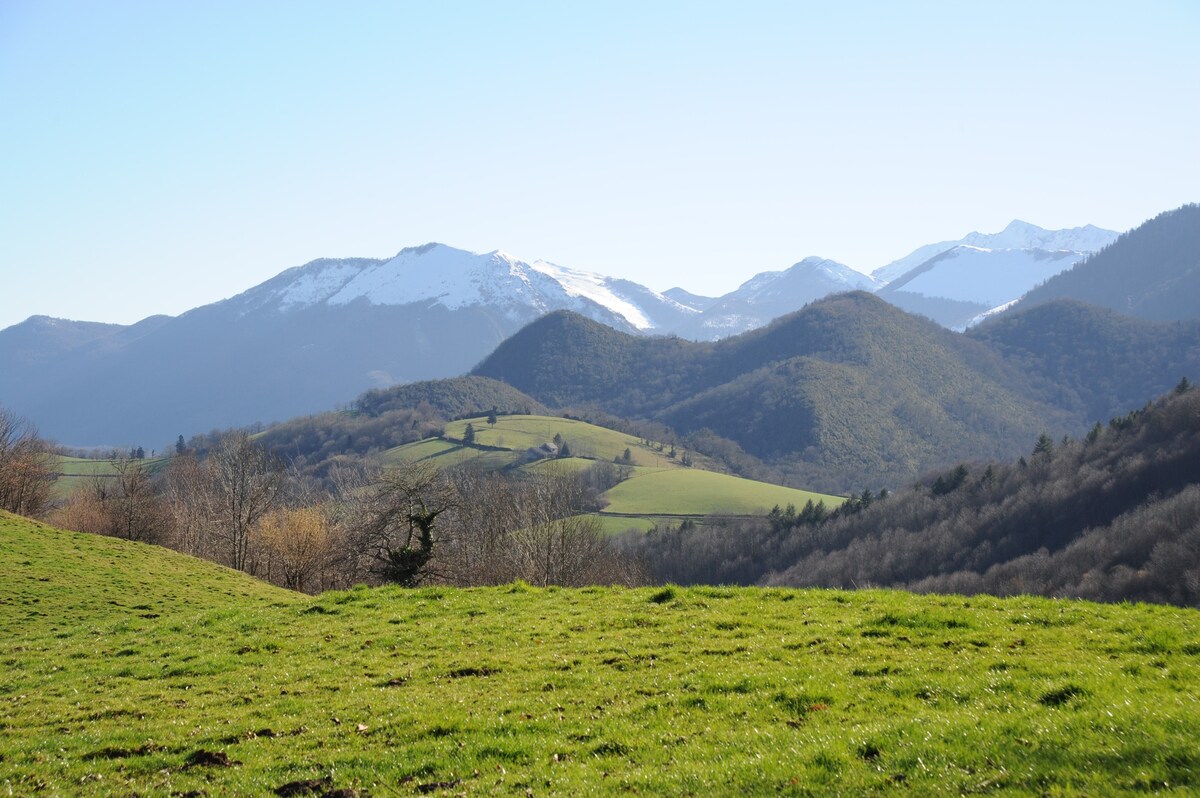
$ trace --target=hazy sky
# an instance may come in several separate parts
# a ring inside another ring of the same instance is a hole
[[[175,313],[237,293],[289,267],[323,256],[389,256],[406,246],[435,241],[477,251],[497,250],[634,279],[660,290],[679,284],[699,293],[724,293],[759,271],[784,268],[808,255],[823,255],[867,272],[928,242],[1002,229],[1013,217],[1054,228],[1091,223],[1121,231],[1200,196],[1200,8],[1196,1],[1127,3],[651,2],[285,2],[0,0],[0,329],[35,314],[127,323],[154,313]]]

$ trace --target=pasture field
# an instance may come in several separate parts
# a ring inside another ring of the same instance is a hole
[[[676,458],[669,458],[670,445],[664,443],[662,451],[658,451],[658,441],[648,447],[640,438],[581,421],[549,416],[512,415],[498,417],[495,427],[486,424],[486,416],[452,422],[445,426],[446,436],[462,440],[468,423],[472,424],[475,430],[477,443],[488,446],[502,447],[521,452],[552,440],[557,433],[566,441],[573,455],[610,461],[623,455],[626,449],[630,450],[633,466],[681,467],[682,449],[678,449]],[[708,459],[692,453],[693,465],[699,468],[711,467]]]
[[[282,591],[221,568],[150,546],[59,531],[7,515],[0,520],[0,794],[27,795],[395,795],[1025,795],[1194,795],[1200,788],[1200,613],[1185,609],[1026,598],[917,596],[895,592],[701,588],[534,589],[520,583],[488,589],[356,589],[313,598]]]
[[[78,458],[60,455],[54,455],[52,467],[58,475],[54,485],[54,498],[64,499],[96,477],[104,479],[115,478],[116,474],[113,468],[113,460],[103,459]],[[169,464],[170,457],[143,458],[139,463],[151,473],[155,473]]]
[[[605,511],[618,513],[704,515],[720,513],[740,515],[765,515],[774,505],[785,507],[790,503],[801,509],[807,501],[823,502],[830,511],[844,502],[843,498],[754,481],[715,472],[688,469],[684,470],[647,470],[615,486],[604,494],[610,502]]]
[[[609,504],[599,516],[606,532],[618,532],[633,527],[647,530],[657,522],[677,522],[687,517],[698,520],[709,514],[764,515],[774,506],[786,507],[790,502],[800,509],[810,499],[832,509],[844,502],[842,497],[823,495],[731,476],[706,469],[714,467],[709,459],[692,454],[693,467],[682,466],[682,450],[670,459],[668,445],[663,452],[635,437],[576,420],[544,416],[501,416],[492,428],[483,417],[452,422],[446,426],[447,439],[427,439],[395,448],[383,454],[384,464],[425,460],[445,467],[470,462],[489,470],[517,464],[525,451],[561,435],[571,448],[573,457],[529,463],[520,467],[531,472],[587,468],[597,460],[610,462],[629,448],[633,462],[631,477],[604,494]],[[464,436],[467,423],[474,425],[478,445],[507,448],[512,451],[497,451],[468,447],[456,441]]]

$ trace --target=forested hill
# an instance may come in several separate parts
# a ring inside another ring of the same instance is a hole
[[[593,407],[616,415],[661,421],[683,435],[707,428],[758,457],[788,466],[795,479],[816,488],[847,490],[868,485],[902,485],[924,471],[963,459],[1009,456],[1044,429],[1079,432],[1091,418],[1082,410],[1091,406],[1068,389],[1066,397],[1037,369],[1006,354],[989,341],[953,333],[929,321],[908,314],[865,292],[852,292],[817,302],[764,328],[716,343],[694,343],[674,338],[645,338],[626,335],[570,313],[550,314],[507,340],[473,372],[504,381],[550,406]]]
[[[1200,204],[1191,204],[1161,214],[1122,236],[1111,245],[1028,293],[1016,307],[1024,308],[1055,299],[1070,298],[1110,308],[1129,315],[1155,320],[1200,319]]]
[[[1200,321],[1156,322],[1124,316],[1112,310],[1072,300],[1056,300],[1000,316],[968,332],[967,336],[989,345],[1040,383],[1043,398],[1079,417],[1094,421],[1111,418],[1169,391],[1183,375],[1200,375]]]
[[[836,586],[893,586],[928,592],[1064,595],[1106,600],[1142,600],[1200,606],[1200,391],[1183,385],[1159,402],[1095,427],[1082,441],[1056,442],[1044,437],[1015,465],[960,466],[924,486],[878,502],[859,514],[824,525],[811,534],[795,536],[800,545],[783,555],[766,581],[773,584]]]
[[[930,592],[1057,595],[1110,601],[1142,600],[1200,607],[1200,390],[1182,385],[1159,401],[1095,427],[1081,440],[1057,441],[1045,436],[1029,441],[1027,453],[1014,463],[963,463],[889,496],[855,500],[853,510],[828,520],[810,508],[776,510],[769,522],[707,526],[659,532],[626,541],[652,568],[657,579],[682,583],[730,583],[833,587],[891,587]]]

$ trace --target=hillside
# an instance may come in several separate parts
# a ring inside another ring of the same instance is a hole
[[[1112,421],[1107,429],[1098,426],[1081,442],[1056,443],[1043,438],[1022,463],[963,468],[945,475],[925,489],[905,492],[843,521],[826,525],[786,556],[790,561],[767,580],[775,584],[833,585],[870,584],[930,591],[1032,593],[1112,600],[1144,600],[1200,607],[1200,435],[1200,390],[1174,392],[1155,404]]]
[[[800,477],[819,489],[847,490],[866,484],[902,482],[933,466],[965,457],[1011,454],[1013,440],[1027,440],[1044,427],[1061,428],[1081,424],[1059,408],[1035,398],[1030,377],[986,346],[898,310],[869,294],[857,292],[819,301],[764,328],[708,345],[671,338],[635,338],[569,314],[550,314],[504,342],[473,373],[502,380],[552,406],[593,406],[614,414],[658,420],[685,434],[707,429],[734,441],[752,455],[774,461],[799,459],[810,466]]]
[[[118,462],[111,459],[89,459],[59,455],[55,455],[52,466],[55,471],[54,493],[57,499],[65,498],[81,488],[98,479],[102,482],[111,482],[117,479],[118,474],[114,464]],[[150,474],[157,474],[169,461],[168,457],[151,457],[136,462]]]
[[[1150,320],[1163,321],[1200,318],[1200,209],[1200,205],[1192,204],[1159,215],[1125,234],[1101,251],[1029,292],[1016,307],[1023,308],[1058,299],[1073,299],[1112,309],[1124,314]]]
[[[1183,375],[1200,375],[1200,321],[1154,322],[1123,315],[1115,311],[1072,300],[1055,300],[1037,305],[1019,308],[998,316],[968,333],[969,338],[985,343],[1041,381],[1043,398],[1085,419],[1096,421],[1122,414],[1171,389]]]
[[[695,588],[540,590],[518,585],[487,589],[362,589],[310,599],[264,586],[243,576],[152,547],[63,532],[0,515],[0,630],[21,644],[6,651],[0,677],[6,720],[0,728],[0,781],[18,794],[323,794],[544,794],[883,793],[901,786],[917,795],[957,795],[970,791],[1124,794],[1197,789],[1200,767],[1191,730],[1200,722],[1197,612],[1159,607],[1018,599],[922,597],[895,593]]]
[[[259,442],[299,469],[321,472],[334,457],[345,455],[370,455],[439,434],[447,420],[494,410],[501,414],[546,412],[546,408],[534,399],[501,382],[485,378],[470,376],[418,382],[367,391],[359,396],[348,409],[297,417],[271,426],[258,437]]]
[[[880,587],[1005,595],[1025,593],[1115,601],[1140,600],[1200,607],[1200,425],[1200,390],[1181,386],[1157,402],[1094,427],[1081,441],[1060,441],[1044,436],[1028,441],[1025,455],[1014,463],[968,461],[873,501],[827,521],[790,510],[773,513],[767,521],[668,532],[623,541],[653,569],[656,579],[690,583],[728,583],[834,587]]]
[[[676,523],[686,517],[701,522],[709,515],[763,516],[775,504],[821,502],[831,510],[843,503],[843,497],[815,493],[714,472],[716,465],[707,457],[671,444],[644,439],[576,420],[544,416],[500,416],[492,426],[484,417],[464,419],[444,425],[444,437],[426,439],[391,449],[382,455],[383,463],[427,461],[444,468],[469,464],[486,470],[509,469],[518,474],[553,469],[582,470],[619,463],[597,497],[602,508],[595,513],[605,524],[605,529],[621,531],[631,526],[652,526],[657,519],[670,518]],[[559,439],[568,447],[571,457],[531,459],[527,451]],[[468,424],[472,430],[474,444],[464,444]]]

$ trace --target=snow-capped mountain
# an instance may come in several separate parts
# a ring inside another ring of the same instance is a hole
[[[1120,234],[1091,225],[1061,230],[1049,230],[1015,219],[1002,232],[991,234],[972,232],[955,241],[945,241],[920,247],[908,255],[873,271],[872,275],[879,284],[885,286],[936,256],[953,248],[962,245],[985,249],[1016,249],[1067,250],[1084,253],[1095,252],[1113,242]]]
[[[698,339],[713,340],[759,327],[784,314],[798,310],[805,305],[834,293],[855,290],[875,290],[877,286],[873,278],[834,261],[817,257],[808,257],[786,270],[759,273],[732,292],[713,301],[699,317],[681,329],[679,334]]]
[[[34,420],[46,435],[71,444],[162,446],[180,434],[281,419],[332,407],[371,387],[463,374],[524,325],[553,310],[571,310],[626,332],[675,334],[708,341],[753,329],[835,292],[879,289],[879,281],[834,261],[810,256],[786,270],[759,273],[725,296],[708,299],[677,288],[662,294],[639,284],[540,260],[525,261],[499,250],[478,254],[436,243],[405,249],[392,258],[321,259],[288,270],[232,298],[194,309],[175,318],[153,317],[130,327],[34,318],[0,332],[0,405]],[[879,293],[892,303],[958,327],[1002,305],[1116,236],[1093,227],[1053,232],[1015,221],[1004,232],[927,246],[879,271],[906,270]],[[106,397],[103,403],[79,403],[83,395]]]
[[[959,241],[928,245],[872,273],[884,283],[877,293],[884,299],[910,312],[926,316],[947,327],[961,330],[1013,303],[1029,290],[1071,267],[1082,259],[1116,240],[1119,234],[1089,225],[1067,230],[1047,230],[1018,220],[1011,223],[1001,232],[992,234],[971,233]]]
[[[700,313],[639,284],[539,261],[528,263],[501,251],[479,254],[437,244],[406,249],[389,259],[323,259],[296,267],[234,297],[194,309],[175,318],[159,318],[130,327],[62,322],[50,325],[38,317],[0,332],[0,403],[36,420],[44,434],[77,445],[162,445],[178,436],[220,427],[278,420],[335,406],[374,386],[463,374],[521,327],[550,311],[568,309],[628,333],[670,331]],[[82,394],[105,397],[104,410],[77,401]]]
[[[568,309],[628,331],[649,331],[673,325],[679,317],[694,315],[696,311],[638,284],[543,261],[528,263],[500,250],[479,254],[435,243],[403,249],[389,260],[350,259],[317,261],[288,270],[228,302],[243,306],[247,311],[270,307],[285,313],[321,305],[330,307],[347,306],[360,301],[373,306],[437,305],[450,311],[483,307],[517,323],[524,323],[553,310]]]

